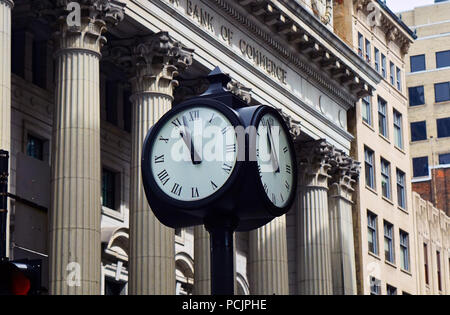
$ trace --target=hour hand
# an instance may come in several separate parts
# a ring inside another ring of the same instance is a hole
[[[272,161],[275,172],[275,173],[279,173],[280,171],[279,163],[275,148],[275,144],[273,139],[272,130],[271,124],[268,121],[268,135],[270,147],[271,155],[271,161]]]
[[[185,116],[183,116],[183,127],[184,128],[180,129],[180,134],[182,138],[189,150],[191,157],[191,159],[194,165],[201,164],[202,160],[200,156],[195,149],[191,133],[187,126],[187,120]]]

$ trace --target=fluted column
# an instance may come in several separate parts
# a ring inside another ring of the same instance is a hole
[[[11,124],[11,11],[13,7],[13,1],[7,0],[0,0],[0,41],[1,45],[0,52],[0,149],[10,152]]]
[[[66,19],[66,1],[59,1],[61,9],[55,36],[56,81],[52,160],[52,199],[49,224],[50,247],[49,254],[50,294],[100,294],[101,244],[100,240],[101,190],[100,129],[99,64],[101,47],[106,41],[102,34],[106,31],[106,21],[117,22],[123,18],[123,6],[103,1],[81,1],[82,13],[81,26],[68,26]],[[89,16],[83,15],[89,12]]]
[[[331,250],[333,289],[333,295],[357,295],[356,276],[356,268],[353,231],[352,210],[352,195],[354,191],[353,187],[359,174],[360,167],[359,163],[354,162],[350,157],[346,156],[343,153],[337,152],[332,159],[332,177],[330,181],[329,201]]]
[[[299,196],[297,214],[297,259],[298,293],[302,295],[332,295],[331,260],[330,235],[328,205],[328,182],[330,165],[328,164],[330,147],[322,140],[302,144],[299,159],[299,183],[298,188]]]
[[[206,230],[204,226],[196,226],[194,229],[194,291],[194,295],[211,295],[211,286],[210,263],[210,239],[209,234]]]
[[[273,220],[273,221],[259,229],[250,232],[250,242],[249,269],[250,293],[254,295],[289,295],[288,268],[287,247],[286,230],[286,217],[282,216]]]
[[[131,80],[132,86],[132,102],[133,110],[131,178],[130,215],[130,268],[129,293],[135,295],[175,295],[175,267],[174,230],[163,226],[154,215],[150,208],[143,188],[141,172],[141,154],[144,140],[150,128],[167,112],[171,109],[173,98],[173,89],[177,82],[173,79],[178,73],[192,63],[192,52],[171,39],[167,33],[162,32],[140,40],[134,51],[135,74]]]

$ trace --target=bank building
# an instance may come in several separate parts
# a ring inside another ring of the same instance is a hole
[[[232,79],[228,88],[250,105],[267,104],[280,110],[288,123],[295,141],[299,168],[297,200],[289,213],[256,231],[235,234],[236,294],[357,294],[357,271],[354,240],[361,224],[358,215],[352,219],[353,205],[362,193],[357,187],[364,155],[355,146],[357,131],[357,105],[374,94],[383,78],[383,74],[359,55],[353,41],[338,33],[353,28],[341,16],[356,14],[342,9],[344,4],[367,15],[367,6],[372,3],[382,10],[383,25],[372,26],[387,38],[394,37],[389,43],[400,57],[406,53],[414,37],[376,1],[288,0],[93,0],[75,1],[0,0],[0,148],[10,153],[8,232],[8,258],[42,261],[42,291],[54,294],[210,294],[209,236],[202,226],[175,230],[164,227],[150,211],[142,185],[140,162],[143,141],[150,127],[166,112],[181,102],[202,93],[208,85],[207,75],[217,66]],[[73,17],[73,2],[81,7],[79,25]],[[335,21],[335,12],[342,15]]]

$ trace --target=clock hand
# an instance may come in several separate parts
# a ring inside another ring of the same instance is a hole
[[[275,149],[275,147],[272,134],[272,127],[269,121],[268,123],[268,134],[271,152],[271,159],[274,164],[275,172],[278,173],[280,172],[279,162],[278,159]]]
[[[190,132],[187,126],[187,120],[184,115],[183,118],[183,125],[184,127],[182,132],[180,129],[180,134],[182,138],[189,150],[191,155],[191,159],[194,165],[201,164],[202,160],[201,158],[195,149],[194,146],[193,140]]]

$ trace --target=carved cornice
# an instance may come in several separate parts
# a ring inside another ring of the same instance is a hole
[[[227,88],[230,92],[237,96],[241,99],[248,104],[250,104],[252,100],[251,91],[251,89],[246,87],[243,84],[233,79],[228,83]]]
[[[289,115],[283,112],[282,109],[277,109],[283,118],[289,129],[291,135],[295,143],[296,142],[298,141],[301,134],[301,122],[294,119]]]
[[[371,13],[373,10],[373,8],[369,8],[369,3],[373,3],[377,7],[379,8],[382,15],[379,21],[380,23],[379,28],[385,32],[386,40],[389,42],[396,42],[401,49],[402,54],[408,54],[409,48],[413,41],[413,39],[410,34],[403,30],[398,21],[396,21],[387,13],[385,9],[380,6],[377,1],[369,0],[353,0],[356,11],[363,11],[366,15]]]
[[[299,25],[283,13],[271,1],[251,0],[234,0],[262,22],[272,28],[274,32],[284,37],[290,46],[297,48],[298,53],[306,58],[300,57],[290,49],[286,48],[286,44],[280,42],[271,35],[264,31],[245,15],[241,13],[225,0],[211,0],[225,13],[250,31],[262,41],[284,58],[288,60],[311,80],[312,80],[330,92],[341,104],[345,104],[349,108],[354,106],[354,104],[358,99],[367,95],[372,94],[372,87],[355,73],[347,66],[340,62],[338,57],[319,43]],[[354,84],[343,87],[339,79],[334,76],[332,71],[337,69],[346,71],[351,79],[357,78],[358,84]],[[324,71],[318,71],[318,68]]]
[[[0,0],[0,3],[4,3],[12,9],[14,6],[14,2],[11,0]]]

